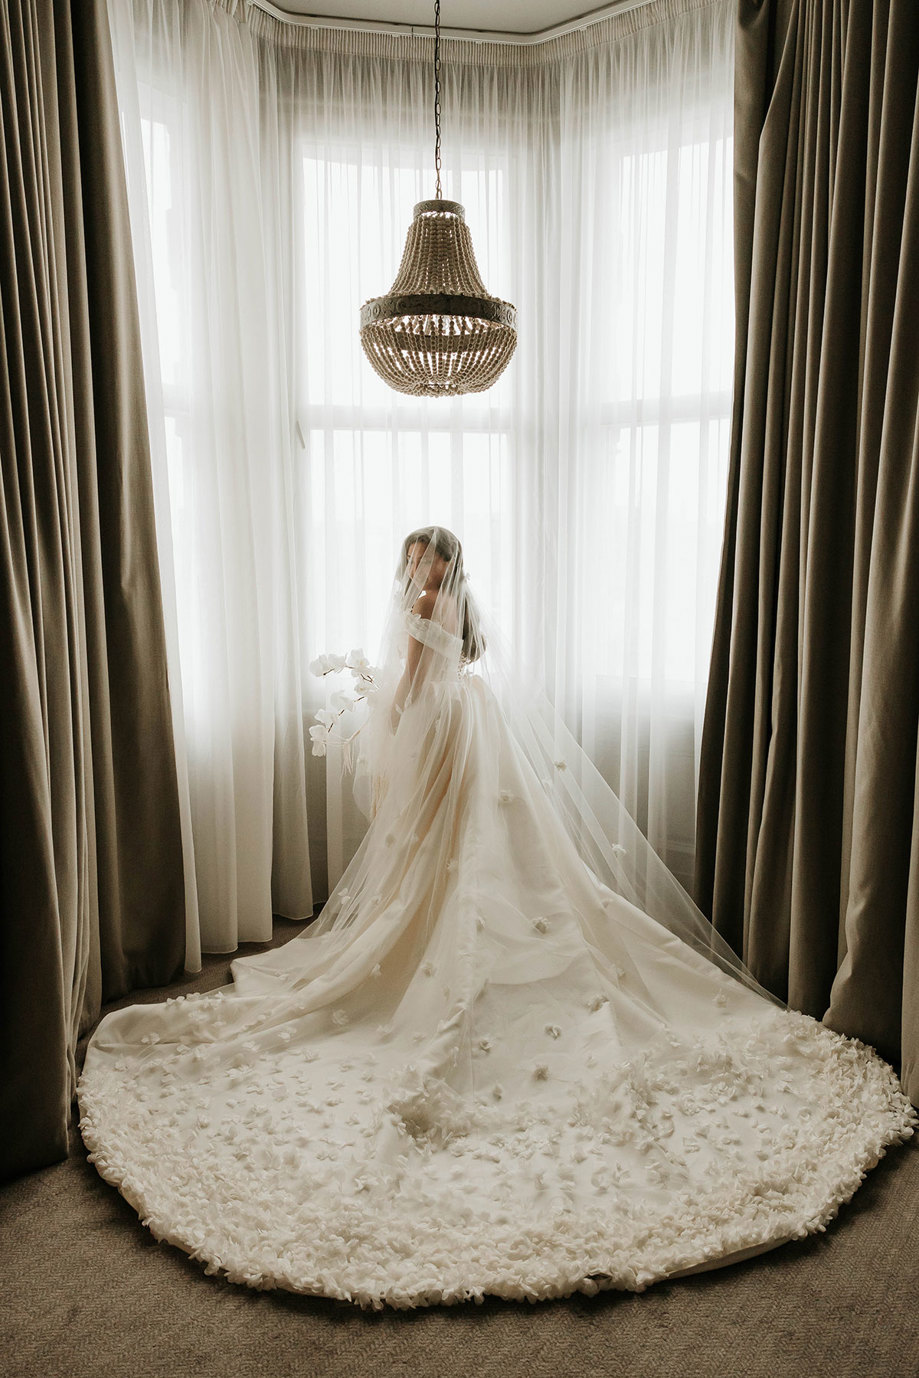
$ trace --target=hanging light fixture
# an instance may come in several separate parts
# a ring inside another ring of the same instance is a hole
[[[516,347],[516,307],[487,293],[479,273],[463,205],[442,198],[441,178],[440,77],[440,0],[435,0],[434,84],[436,199],[417,202],[397,276],[388,295],[365,302],[360,311],[360,332],[363,348],[376,373],[395,390],[412,395],[445,396],[488,390],[505,369]]]

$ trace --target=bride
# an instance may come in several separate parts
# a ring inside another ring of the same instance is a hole
[[[153,1232],[232,1281],[402,1308],[495,1296],[531,1300],[615,1287],[640,1291],[656,1280],[728,1263],[824,1228],[889,1146],[908,1138],[919,1121],[890,1067],[870,1048],[784,1006],[760,986],[682,890],[542,696],[515,669],[471,595],[458,538],[441,527],[412,532],[403,545],[379,667],[355,663],[359,704],[320,715],[315,750],[350,721],[356,792],[371,819],[363,841],[318,918],[284,947],[234,961],[228,988],[110,1012],[91,1040],[78,1090],[83,1137],[99,1172],[119,1189]],[[323,656],[320,672],[341,663]]]

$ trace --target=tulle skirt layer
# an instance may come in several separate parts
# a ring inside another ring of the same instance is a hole
[[[376,793],[377,811],[360,848],[321,917],[285,947],[233,963],[233,987],[107,1015],[91,1041],[79,1090],[82,1134],[100,1173],[119,1188],[153,1232],[234,1281],[399,1308],[497,1296],[533,1300],[613,1287],[639,1290],[664,1277],[729,1261],[825,1227],[888,1146],[910,1137],[918,1120],[892,1070],[872,1049],[761,998],[606,885],[586,866],[482,679],[461,675],[429,684],[398,725]]]

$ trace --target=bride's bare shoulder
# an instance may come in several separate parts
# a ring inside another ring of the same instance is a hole
[[[423,590],[413,605],[411,610],[413,614],[417,615],[429,620],[433,615],[437,599],[437,593],[431,591]]]

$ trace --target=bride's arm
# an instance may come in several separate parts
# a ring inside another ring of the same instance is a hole
[[[406,666],[395,693],[391,713],[391,725],[394,733],[419,672],[424,654],[431,654],[424,645],[409,634],[407,645]],[[436,596],[422,593],[411,608],[413,613],[430,620],[436,601]]]

